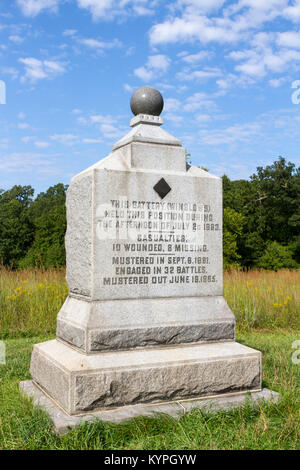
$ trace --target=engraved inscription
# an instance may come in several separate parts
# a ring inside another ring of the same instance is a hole
[[[218,283],[218,278],[211,263],[211,244],[214,234],[221,230],[220,221],[216,220],[213,209],[209,204],[168,202],[140,201],[121,198],[111,199],[109,203],[98,208],[96,215],[96,234],[100,240],[109,240],[111,253],[111,274],[102,277],[102,286],[195,284]]]

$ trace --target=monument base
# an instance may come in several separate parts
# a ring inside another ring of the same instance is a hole
[[[30,370],[33,381],[52,398],[56,401],[67,414],[74,415],[106,408],[114,408],[122,406],[196,398],[220,394],[256,390],[261,390],[261,353],[255,350],[235,342],[225,342],[171,346],[162,348],[142,349],[123,351],[110,351],[89,355],[82,353],[57,339],[34,345]]]
[[[141,416],[154,416],[160,413],[167,414],[175,418],[179,418],[184,414],[189,412],[194,408],[199,408],[205,412],[215,412],[221,410],[227,410],[244,406],[249,403],[252,406],[256,406],[262,401],[274,403],[278,401],[279,395],[277,392],[273,392],[265,388],[260,391],[243,392],[230,394],[231,393],[199,399],[197,398],[193,399],[151,404],[140,404],[131,406],[127,406],[106,410],[102,410],[91,413],[87,413],[83,415],[71,416],[66,413],[32,381],[28,380],[20,383],[20,388],[23,395],[32,398],[35,406],[39,406],[42,410],[47,412],[53,424],[55,432],[60,435],[64,434],[74,427],[87,422],[99,420],[118,423],[119,422]]]
[[[112,350],[125,350],[135,348],[148,348],[168,346],[186,343],[204,343],[212,341],[235,341],[235,318],[223,296],[187,297],[93,301],[83,298],[78,298],[71,294],[67,298],[58,315],[57,324],[57,338],[62,340],[84,353],[95,353]]]

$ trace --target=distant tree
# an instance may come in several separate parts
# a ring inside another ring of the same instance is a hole
[[[252,214],[251,227],[260,234],[264,241],[271,240],[286,244],[292,241],[300,233],[300,168],[296,169],[294,164],[287,162],[284,158],[280,157],[273,164],[269,166],[257,168],[257,173],[251,176],[253,192],[253,197],[251,203]]]
[[[30,218],[29,210],[35,190],[30,186],[15,186],[8,191],[0,190],[0,260],[4,265],[8,265],[15,267],[20,259],[24,257],[34,238],[34,226]]]
[[[227,268],[233,265],[239,264],[241,257],[238,252],[238,239],[241,235],[243,230],[243,226],[245,221],[244,216],[240,214],[233,209],[229,208],[225,208],[223,218],[223,255],[224,267]]]
[[[224,211],[229,208],[240,214],[244,217],[243,230],[236,239],[237,251],[241,264],[247,266],[253,265],[253,260],[262,255],[265,246],[263,240],[262,241],[257,233],[250,231],[249,226],[249,217],[251,220],[251,215],[249,215],[249,208],[253,195],[252,182],[245,180],[241,180],[231,181],[225,174],[223,177],[223,201]]]
[[[288,247],[292,254],[293,258],[297,263],[300,267],[300,232],[299,235],[290,243],[289,243]]]
[[[19,263],[19,267],[36,266],[47,268],[52,266],[54,267],[63,266],[65,263],[65,249],[64,240],[66,228],[66,212],[65,203],[67,186],[62,184],[58,184],[48,189],[46,193],[40,193],[32,203],[30,209],[30,215],[35,228],[35,234],[33,243],[26,255]]]
[[[277,271],[284,268],[288,268],[290,269],[297,268],[297,264],[295,260],[292,259],[292,252],[288,247],[280,245],[278,242],[274,241],[272,242],[268,242],[266,249],[264,253],[257,263],[259,267],[269,270],[273,270]]]
[[[61,206],[65,206],[66,197],[66,193],[68,186],[60,183],[48,188],[46,192],[39,193],[35,199],[31,204],[30,209],[31,217],[35,220],[41,216],[48,213],[54,207]]]
[[[224,209],[229,207],[240,213],[244,213],[248,203],[251,199],[252,195],[252,191],[251,182],[244,180],[239,180],[231,181],[225,174],[222,178],[223,182],[223,205]]]
[[[300,168],[296,169],[294,164],[286,162],[284,158],[280,157],[271,165],[257,168],[257,173],[251,176],[250,181],[240,180],[231,182],[225,174],[223,178],[223,188],[224,208],[230,207],[245,217],[243,233],[238,239],[238,252],[241,256],[242,264],[246,266],[256,266],[265,252],[268,242],[275,241],[282,245],[290,246],[294,257],[299,257],[299,241],[297,244],[297,237],[300,232]]]

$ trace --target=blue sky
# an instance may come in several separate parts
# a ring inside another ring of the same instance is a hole
[[[231,179],[248,178],[258,166],[271,164],[280,154],[300,166],[300,105],[296,105],[300,76],[300,0],[77,0],[0,0],[0,80],[6,84],[6,104],[0,104],[0,188],[6,189],[15,184],[32,185],[38,193],[59,182],[68,183],[71,177],[107,155],[115,142],[129,131],[130,110],[129,102],[132,91],[144,84],[159,88],[165,99],[164,128],[179,138],[192,157],[193,164],[207,167],[211,172],[220,176],[226,173]]]

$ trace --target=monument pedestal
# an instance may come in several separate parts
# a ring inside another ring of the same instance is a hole
[[[76,298],[72,294],[67,299],[58,315],[57,322],[57,338],[86,353],[94,353],[107,350],[124,350],[134,348],[143,348],[167,345],[197,343],[216,341],[233,341],[235,337],[235,317],[222,296],[139,299],[129,299],[105,301],[89,301],[82,298]]]
[[[32,398],[34,405],[39,407],[48,413],[56,432],[61,435],[66,433],[71,429],[83,423],[98,420],[117,423],[130,419],[142,416],[154,417],[162,413],[167,414],[175,418],[179,418],[190,411],[194,408],[198,408],[205,412],[216,412],[220,410],[228,410],[245,406],[246,403],[254,407],[263,402],[268,402],[272,404],[277,403],[279,394],[264,388],[260,391],[253,391],[221,394],[217,396],[211,396],[200,399],[194,399],[180,400],[169,402],[132,405],[106,409],[100,409],[97,411],[76,415],[69,415],[43,391],[30,380],[20,383],[21,392],[28,397]]]
[[[56,340],[34,346],[30,370],[33,382],[22,383],[22,391],[32,396],[48,410],[58,430],[65,429],[67,423],[75,424],[92,416],[115,420],[156,411],[177,412],[195,405],[200,406],[209,399],[215,409],[227,403],[240,406],[250,392],[254,402],[261,398],[271,399],[272,393],[261,390],[261,356],[259,352],[235,342],[235,319],[223,297],[222,238],[222,180],[201,169],[186,164],[185,152],[179,140],[161,129],[162,96],[155,90],[144,87],[133,95],[137,100],[132,109],[141,113],[131,120],[132,130],[115,145],[110,155],[73,178],[67,192],[67,221],[66,244],[67,278],[70,294],[58,315]]]
[[[116,407],[141,403],[151,403],[192,398],[243,391],[261,391],[261,353],[235,342],[222,342],[207,344],[182,345],[173,347],[139,349],[124,351],[108,352],[89,355],[79,352],[56,340],[34,345],[30,371],[33,381],[51,397],[70,415],[91,411],[101,408]]]

